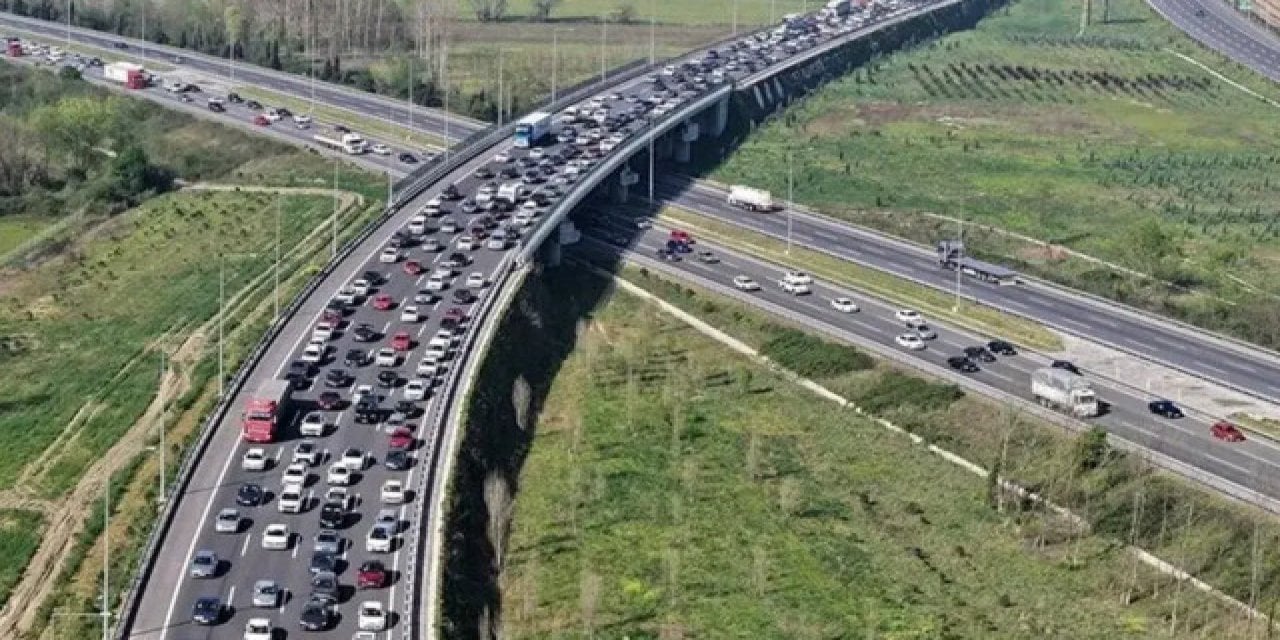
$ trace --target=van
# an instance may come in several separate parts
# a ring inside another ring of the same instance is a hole
[[[279,513],[290,513],[292,514],[301,513],[303,505],[302,489],[300,485],[286,485],[282,490],[279,497],[277,506]]]
[[[419,214],[411,218],[407,226],[408,230],[411,234],[420,235],[426,233],[426,225],[427,219],[425,215]]]

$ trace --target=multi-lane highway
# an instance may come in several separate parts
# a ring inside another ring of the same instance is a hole
[[[996,336],[983,337],[928,319],[937,334],[922,351],[910,351],[895,344],[894,338],[907,330],[894,314],[899,308],[861,293],[816,280],[809,295],[794,295],[784,292],[778,284],[786,271],[805,268],[803,264],[782,265],[762,260],[698,239],[694,252],[677,261],[661,260],[656,257],[667,241],[667,230],[658,225],[622,246],[621,240],[636,233],[633,219],[601,214],[585,231],[590,241],[575,253],[612,269],[619,250],[629,250],[631,258],[655,269],[664,270],[752,304],[765,306],[782,316],[829,334],[869,345],[885,355],[929,370],[947,369],[947,357],[964,355],[963,348],[984,345]],[[1126,440],[1255,491],[1280,499],[1280,489],[1268,479],[1280,470],[1280,447],[1264,439],[1252,439],[1235,444],[1214,439],[1209,433],[1214,417],[1191,414],[1176,421],[1152,415],[1145,405],[1154,398],[1085,373],[1093,381],[1101,399],[1110,406],[1106,414],[1090,420]],[[982,370],[966,375],[980,385],[1031,402],[1030,371],[1049,365],[1049,359],[1041,355],[1025,352],[1013,357],[998,357],[994,363],[977,362]],[[748,276],[761,286],[761,290],[746,293],[735,288],[734,277]],[[861,310],[851,313],[835,309],[830,301],[842,297],[853,299]],[[715,256],[714,262],[703,261],[696,254],[708,250]]]
[[[1057,288],[1035,285],[1005,286],[983,286],[967,278],[962,285],[962,294],[992,307],[1009,310],[1056,329],[1115,347],[1147,359],[1211,379],[1262,398],[1280,398],[1280,362],[1261,350],[1251,350],[1217,340],[1205,340],[1191,331],[1115,305],[1104,304],[1092,299],[1067,295]],[[954,273],[937,267],[936,254],[925,248],[804,212],[792,210],[790,223],[793,242],[951,292],[955,285]],[[788,223],[787,210],[755,215],[727,204],[724,190],[674,177],[661,180],[654,192],[662,200],[717,219],[780,239],[786,238]]]
[[[1235,61],[1274,81],[1280,82],[1280,38],[1254,22],[1223,0],[1147,0],[1152,7],[1167,20],[1202,44],[1223,54]]]

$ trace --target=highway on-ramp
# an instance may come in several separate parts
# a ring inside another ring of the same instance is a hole
[[[1202,44],[1223,54],[1235,61],[1274,81],[1280,82],[1280,38],[1254,22],[1223,0],[1146,0],[1158,13],[1188,35]]]

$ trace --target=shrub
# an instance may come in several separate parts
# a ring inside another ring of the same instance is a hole
[[[869,356],[850,346],[824,340],[793,329],[779,327],[775,329],[774,334],[762,347],[761,352],[777,363],[805,377],[816,378],[830,377],[860,370],[870,369],[875,363]]]
[[[964,395],[957,385],[934,383],[895,371],[888,371],[854,400],[863,408],[873,413],[882,413],[905,407],[928,411],[945,409]]]

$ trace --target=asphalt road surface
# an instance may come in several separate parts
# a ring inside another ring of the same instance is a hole
[[[947,369],[947,357],[962,355],[965,347],[983,345],[993,337],[984,337],[928,319],[938,336],[921,351],[911,351],[898,346],[893,339],[907,329],[893,314],[899,308],[860,293],[816,280],[809,295],[791,295],[778,286],[782,276],[790,267],[803,269],[803,265],[781,265],[757,259],[699,240],[691,253],[676,262],[662,260],[652,264],[658,268],[667,269],[720,292],[755,304],[762,303],[785,311],[787,317],[831,335],[865,339],[881,346],[891,357],[911,363]],[[1153,397],[1120,387],[1084,372],[1109,408],[1104,415],[1088,420],[1131,442],[1165,454],[1234,483],[1279,498],[1280,488],[1268,480],[1280,471],[1280,447],[1264,439],[1251,439],[1241,443],[1227,443],[1211,437],[1209,430],[1212,419],[1192,414],[1174,421],[1150,414],[1146,405]],[[574,249],[575,254],[612,268],[619,248],[653,260],[667,238],[667,230],[657,226],[635,239],[635,223],[629,218],[599,214],[583,226],[589,241]],[[1022,353],[1012,357],[998,357],[995,363],[979,363],[980,372],[965,375],[983,385],[1030,401],[1030,371],[1050,364],[1047,359],[1036,354]],[[758,292],[742,292],[734,288],[733,278],[744,275],[753,279],[762,287]],[[852,298],[861,309],[854,314],[835,310],[830,302],[837,297]],[[709,250],[718,260],[714,263],[703,262],[696,255]]]
[[[997,308],[1008,310],[1071,334],[1108,344],[1153,361],[1162,362],[1186,372],[1223,383],[1262,398],[1280,398],[1280,363],[1264,352],[1251,352],[1199,337],[1127,311],[1118,305],[1101,304],[1070,296],[1052,288],[1029,285],[989,286],[967,277],[962,280],[962,294]],[[816,247],[835,256],[915,280],[945,291],[954,291],[955,277],[952,271],[939,269],[932,251],[809,214],[796,212],[792,217],[792,240],[797,246]],[[725,192],[707,185],[691,184],[677,177],[661,180],[655,192],[661,200],[783,240],[787,232],[787,211],[757,214],[727,205]]]
[[[1222,0],[1146,0],[1154,9],[1177,27],[1202,44],[1223,54],[1235,61],[1274,81],[1280,82],[1280,38],[1260,26]]]

